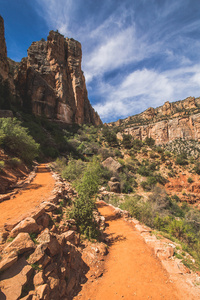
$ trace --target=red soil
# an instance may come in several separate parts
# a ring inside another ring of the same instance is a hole
[[[28,187],[18,193],[15,197],[11,199],[0,203],[0,228],[6,223],[13,223],[17,220],[23,215],[38,206],[41,202],[49,197],[54,187],[55,182],[49,170],[44,165],[40,165],[37,172],[36,176],[32,182],[28,186]]]
[[[133,226],[121,219],[116,219],[112,208],[100,202],[99,207],[100,213],[106,217],[107,228],[106,229],[106,233],[111,241],[111,245],[109,248],[109,253],[105,262],[105,270],[102,277],[93,282],[88,277],[88,282],[82,286],[82,290],[74,299],[89,300],[102,300],[107,299],[111,300],[120,299],[157,299],[193,299],[184,292],[176,288],[176,287],[171,281],[167,272],[163,268],[159,260],[154,256],[153,252],[145,243],[137,231],[135,231]]]

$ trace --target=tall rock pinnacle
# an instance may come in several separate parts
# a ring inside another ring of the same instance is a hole
[[[36,115],[43,115],[51,119],[55,119],[67,123],[72,123],[74,122],[80,124],[87,123],[91,123],[95,125],[99,125],[102,123],[100,118],[94,110],[89,102],[87,92],[84,75],[81,69],[82,52],[81,48],[81,44],[73,39],[66,38],[58,32],[50,31],[46,42],[43,38],[41,41],[31,43],[33,44],[28,48],[28,57],[23,59],[20,64],[15,80],[17,89],[23,101],[23,105],[31,108],[33,113]]]
[[[7,58],[7,51],[5,39],[4,26],[4,21],[2,17],[0,15],[0,74],[4,80],[8,78],[9,68],[9,66]]]

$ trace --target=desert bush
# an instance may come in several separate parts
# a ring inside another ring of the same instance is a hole
[[[187,155],[185,153],[181,153],[183,154],[177,155],[176,162],[176,164],[183,165],[187,165],[188,164]]]
[[[180,202],[180,198],[175,194],[172,196],[170,197],[177,202]]]
[[[132,147],[132,136],[129,134],[123,134],[123,137],[122,144],[125,149],[131,149]]]
[[[9,162],[10,166],[15,167],[20,166],[22,163],[20,159],[16,157],[12,158],[9,160]]]
[[[93,162],[89,163],[82,176],[80,180],[75,181],[74,185],[78,193],[78,197],[75,201],[70,216],[75,219],[80,232],[87,236],[89,239],[97,237],[97,225],[94,218],[93,213],[94,208],[95,210],[95,201],[91,198],[97,193],[100,180],[100,171],[101,167],[99,163],[94,160]]]
[[[150,176],[151,172],[149,168],[150,167],[144,166],[146,165],[142,165],[138,168],[137,173],[143,176],[147,176],[145,177]]]
[[[200,174],[200,163],[199,162],[195,164],[197,165],[194,166],[194,170],[199,176]]]
[[[132,142],[132,145],[133,149],[138,150],[140,150],[143,146],[144,145],[142,141],[138,139],[134,139]]]
[[[193,181],[194,180],[190,177],[187,179],[188,183],[192,183]]]
[[[156,149],[156,151],[160,154],[161,154],[165,151],[164,150],[161,146],[157,146]]]
[[[1,160],[0,163],[0,172],[4,169],[5,165],[4,161]]]
[[[145,140],[145,143],[149,146],[151,147],[155,145],[155,140],[154,139],[150,137],[150,139],[148,136]]]
[[[14,118],[15,119],[7,118],[1,118],[0,121],[0,140],[2,147],[10,153],[15,155],[22,159],[24,162],[28,163],[32,163],[33,159],[37,157],[38,155],[39,150],[39,146],[29,134],[27,129],[21,126],[21,122]]]
[[[83,173],[86,168],[86,163],[79,159],[80,160],[76,160],[72,158],[71,157],[66,166],[63,170],[62,172],[62,176],[66,179],[72,181],[79,179],[80,177]],[[62,162],[58,161],[60,165]]]
[[[159,158],[159,156],[156,152],[152,151],[150,153],[150,158],[155,159],[155,158]]]
[[[104,127],[102,131],[103,136],[105,140],[108,144],[109,146],[113,147],[118,146],[118,142],[117,140],[116,133],[112,130],[107,127]]]
[[[126,198],[125,201],[120,206],[121,209],[129,211],[131,215],[140,221],[150,226],[152,225],[151,210],[149,203],[142,200],[140,196],[136,195],[135,196]]]
[[[109,157],[113,157],[114,155],[113,151],[109,149],[105,148],[99,148],[98,151],[98,155],[100,155],[101,159],[104,160],[108,158]]]
[[[123,155],[119,149],[115,149],[114,154],[116,156],[120,158],[123,158]]]

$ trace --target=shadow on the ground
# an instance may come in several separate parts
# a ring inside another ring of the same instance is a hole
[[[43,186],[40,184],[27,184],[27,186],[22,190],[26,190],[35,189],[35,190],[40,188]]]

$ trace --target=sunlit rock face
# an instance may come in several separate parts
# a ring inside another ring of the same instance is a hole
[[[171,102],[165,102],[164,105],[154,109],[150,107],[145,111],[140,114],[133,116],[129,117],[126,119],[117,121],[117,122],[108,124],[108,126],[123,126],[125,129],[120,133],[118,133],[118,138],[122,138],[122,133],[128,134],[132,135],[135,139],[139,139],[144,141],[146,137],[152,137],[157,145],[167,143],[180,138],[187,140],[193,139],[199,141],[200,141],[200,98],[189,97],[184,100],[179,101],[170,103]]]
[[[94,110],[89,102],[87,92],[84,75],[81,69],[82,52],[81,48],[81,44],[73,39],[66,38],[58,32],[50,31],[46,42],[43,38],[41,41],[31,43],[33,44],[28,48],[28,54],[27,58],[23,58],[19,66],[17,74],[15,76],[15,83],[20,96],[23,100],[23,105],[32,110],[33,114],[61,121],[65,123],[79,123],[77,124],[91,123],[95,125],[99,125],[102,123],[100,118]]]

